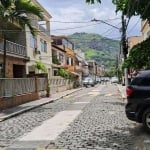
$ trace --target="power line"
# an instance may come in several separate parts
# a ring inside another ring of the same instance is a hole
[[[82,26],[74,27],[70,28],[58,29],[50,30],[52,31],[63,30],[67,30],[74,29],[87,27],[100,24],[102,23],[96,23],[98,24],[94,24]]]
[[[73,22],[69,21],[50,21],[50,22],[63,23],[91,23],[91,21],[87,21],[83,22],[85,21],[82,22],[81,20],[80,22],[76,21],[78,22],[72,21]],[[119,18],[115,18],[111,19],[103,20],[104,21],[111,21],[121,19]]]
[[[104,21],[102,20],[98,20],[94,18],[95,19],[93,19],[90,21],[101,22],[108,25],[113,27],[117,29],[121,29],[117,27]]]
[[[37,32],[47,32],[61,30],[67,30],[74,29],[87,27],[100,24],[102,23],[97,23],[95,24],[88,25],[82,26],[80,26],[69,28],[56,29],[43,31],[34,31]],[[7,32],[7,31],[16,33],[17,32],[32,32],[30,31],[15,30],[0,30],[1,31]]]

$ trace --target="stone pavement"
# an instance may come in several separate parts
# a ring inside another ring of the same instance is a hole
[[[27,111],[40,106],[45,104],[50,103],[61,98],[77,91],[81,90],[83,88],[76,88],[78,89],[73,89],[62,92],[57,93],[52,95],[49,97],[43,98],[39,98],[41,99],[30,102],[14,107],[4,110],[0,112],[0,121],[2,121],[10,118],[20,114]]]

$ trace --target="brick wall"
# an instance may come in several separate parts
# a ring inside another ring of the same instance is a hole
[[[30,94],[26,94],[13,97],[7,98],[0,98],[0,111],[5,109],[20,105],[21,104],[23,104],[27,102],[33,101],[39,99],[38,93],[28,93]]]

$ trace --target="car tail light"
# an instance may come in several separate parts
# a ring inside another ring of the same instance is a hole
[[[127,86],[126,91],[127,96],[129,96],[133,93],[133,89],[129,87],[128,88]]]

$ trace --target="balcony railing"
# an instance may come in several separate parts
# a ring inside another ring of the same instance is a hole
[[[48,30],[43,27],[44,26],[39,25],[39,30],[49,36],[50,35],[50,31],[46,31]]]
[[[6,40],[6,52],[12,54],[21,56],[26,57],[27,55],[26,51],[26,47],[16,43]],[[4,51],[4,41],[3,41],[1,42],[0,43],[0,51]]]

